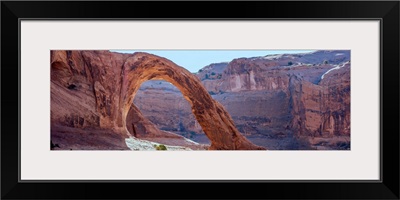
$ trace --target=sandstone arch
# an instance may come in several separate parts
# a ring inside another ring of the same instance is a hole
[[[191,105],[192,111],[203,130],[212,143],[210,149],[217,149],[226,150],[233,149],[237,150],[264,149],[253,144],[244,137],[236,128],[233,121],[230,116],[221,104],[213,99],[202,85],[198,78],[185,69],[164,58],[149,54],[143,53],[137,53],[132,57],[128,58],[123,70],[124,78],[122,85],[121,91],[120,108],[122,124],[125,128],[126,124],[126,117],[135,95],[142,83],[148,80],[164,80],[169,82],[176,86],[181,92],[185,98]]]
[[[108,133],[111,131],[117,134],[114,138],[126,138],[128,133],[126,118],[134,97],[141,84],[148,80],[165,80],[176,86],[191,105],[192,111],[211,143],[210,149],[229,150],[246,150],[265,149],[248,141],[236,128],[230,116],[221,104],[213,99],[202,85],[198,78],[185,69],[164,58],[146,53],[124,54],[114,53],[107,51],[51,51],[51,57],[52,73],[56,72],[56,76],[51,76],[51,121],[52,127],[60,126],[63,131],[65,126],[69,128],[92,128],[101,129]],[[71,137],[70,144],[79,137]],[[116,146],[121,147],[120,142]]]

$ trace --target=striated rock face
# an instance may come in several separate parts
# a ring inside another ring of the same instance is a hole
[[[239,150],[264,149],[248,141],[236,128],[232,119],[223,106],[211,97],[198,78],[186,70],[166,59],[153,55],[144,53],[126,54],[112,53],[108,51],[51,51],[51,109],[52,141],[63,146],[70,146],[79,140],[86,141],[83,145],[94,146],[99,145],[86,138],[96,134],[98,129],[108,133],[103,136],[106,138],[111,135],[116,139],[111,141],[103,146],[120,149],[121,144],[128,135],[147,137],[152,137],[161,134],[166,136],[165,132],[159,131],[139,113],[136,107],[132,106],[133,100],[141,84],[149,80],[165,80],[176,86],[182,93],[185,99],[190,103],[192,111],[202,129],[212,143],[209,149],[228,150]],[[70,129],[67,139],[62,133],[71,128],[89,131],[80,131],[80,135],[74,134]]]
[[[201,72],[210,71],[219,71],[214,67],[219,67],[224,70],[218,78],[204,78],[204,74],[198,73],[198,75],[205,82],[213,82],[211,83],[204,84],[208,91],[211,91],[215,93],[247,91],[252,90],[287,90],[289,81],[288,76],[293,75],[300,77],[304,80],[314,84],[318,84],[323,74],[340,63],[348,61],[350,58],[350,51],[318,51],[316,52],[307,54],[271,55],[263,57],[247,58],[241,58],[232,60],[225,68],[215,64],[207,67]]]
[[[240,131],[249,134],[266,134],[271,131],[279,135],[284,134],[286,130],[292,130],[295,135],[318,136],[324,137],[338,135],[350,135],[350,51],[319,51],[308,54],[280,55],[261,57],[236,59],[229,63],[225,69],[221,79],[213,80],[213,87],[206,88],[216,95],[212,96],[223,104],[231,114]]]
[[[292,114],[294,117],[292,121],[292,127],[299,135],[321,136],[350,135],[350,63],[347,62],[332,68],[320,77],[322,78],[318,85],[305,81],[298,77],[292,76],[290,80],[291,83],[289,88],[292,98]]]
[[[72,51],[51,51],[51,138],[52,142],[59,145],[61,149],[73,150],[90,149],[129,149],[125,143],[126,134],[122,134],[122,128],[114,128],[113,123],[111,119],[116,116],[117,106],[110,102],[119,98],[117,92],[121,83],[121,79],[114,78],[116,74],[120,74],[121,67],[127,56],[119,54],[115,55],[114,61],[111,61],[112,55],[106,52]]]
[[[306,54],[280,55],[274,55],[262,57],[235,59],[228,63],[212,64],[201,69],[196,75],[202,80],[203,84],[214,99],[221,103],[230,114],[240,132],[253,142],[271,149],[294,149],[298,148],[295,137],[321,137],[328,138],[346,136],[350,136],[350,51],[318,51]],[[156,82],[143,87],[143,93],[138,93],[139,99],[135,100],[136,104],[140,106],[143,113],[165,130],[179,132],[179,115],[174,115],[174,117],[166,116],[157,111],[157,105],[161,104],[158,100],[171,102],[170,111],[174,113],[179,113],[191,120],[181,121],[183,128],[190,132],[202,133],[193,126],[193,121],[188,114],[187,106],[178,107],[179,97],[179,92]]]

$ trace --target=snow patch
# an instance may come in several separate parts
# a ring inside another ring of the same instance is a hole
[[[192,143],[198,145],[200,144],[198,143],[186,138],[184,138],[184,140],[190,143]]]
[[[268,55],[263,57],[264,59],[271,60],[275,60],[279,59],[283,57],[291,59],[295,59],[296,58],[292,55],[284,54],[275,54],[273,55]]]
[[[264,56],[264,59],[271,60],[277,59],[282,57],[284,55],[282,54],[276,54],[274,55],[270,55]]]
[[[295,59],[295,57],[291,55],[287,55],[285,56],[286,58]]]
[[[326,72],[321,76],[321,81],[323,79],[325,75],[334,70],[335,70],[339,69],[343,67],[350,62],[347,62],[349,61],[346,62],[341,65],[335,66],[337,67],[332,68]]]
[[[161,144],[144,140],[143,140],[136,138],[130,137],[125,139],[125,142],[129,149],[136,151],[141,151],[145,150],[150,151],[156,151],[156,147],[155,149],[154,145],[159,145]],[[165,145],[168,151],[191,151],[192,149],[185,147],[179,146],[175,146]]]

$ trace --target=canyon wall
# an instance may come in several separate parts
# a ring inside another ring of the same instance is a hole
[[[312,53],[302,54],[273,55],[264,57],[244,58],[235,59],[228,63],[219,63],[211,64],[203,68],[196,74],[212,97],[223,105],[230,114],[240,132],[249,137],[262,136],[272,140],[298,136],[313,137],[322,137],[326,138],[338,136],[350,136],[350,51],[344,50],[342,51],[317,51]],[[193,132],[197,134],[203,133],[198,129],[196,120],[189,113],[189,106],[182,102],[182,98],[179,90],[165,82],[149,82],[145,83],[139,91],[134,103],[139,106],[145,116],[147,116],[162,129],[177,132]],[[160,102],[168,102],[166,107]]]

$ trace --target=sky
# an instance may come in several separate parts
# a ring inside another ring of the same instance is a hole
[[[229,62],[236,58],[264,56],[273,54],[296,53],[305,53],[312,52],[312,50],[111,50],[112,52],[127,53],[141,52],[145,52],[157,55],[168,59],[172,61],[178,65],[185,68],[193,73],[198,71],[202,68],[212,63]]]

